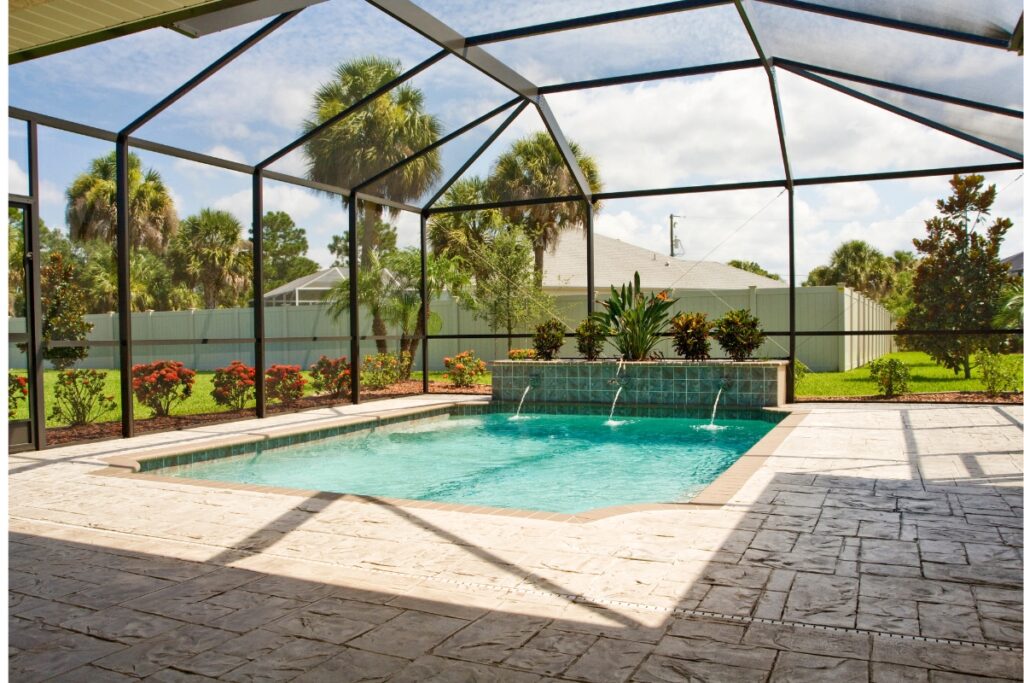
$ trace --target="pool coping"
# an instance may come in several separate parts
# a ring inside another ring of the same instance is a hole
[[[747,451],[690,501],[675,503],[640,503],[605,507],[572,514],[408,499],[176,477],[143,471],[146,462],[220,449],[244,447],[288,437],[337,430],[341,433],[389,424],[414,418],[448,414],[458,407],[484,407],[492,405],[490,400],[454,402],[384,411],[382,415],[356,415],[325,419],[312,430],[308,424],[281,425],[262,430],[256,429],[240,434],[212,438],[186,446],[166,446],[148,449],[140,453],[103,458],[106,467],[90,472],[93,476],[116,477],[226,490],[285,495],[331,501],[342,501],[410,508],[576,523],[587,523],[631,513],[659,510],[713,510],[722,508],[765,462],[802,421],[809,412],[793,405],[762,408],[769,412],[786,413],[785,417]]]

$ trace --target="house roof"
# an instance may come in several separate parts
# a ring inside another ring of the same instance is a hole
[[[1024,252],[1020,252],[1002,260],[1003,263],[1009,264],[1011,272],[1017,274],[1024,272]]]
[[[273,298],[293,293],[297,290],[307,290],[324,291],[329,289],[338,282],[347,278],[347,272],[337,267],[332,267],[295,279],[264,294],[265,298]]]
[[[599,289],[605,289],[613,285],[617,286],[632,280],[634,272],[639,272],[642,286],[647,289],[744,289],[753,286],[764,288],[787,287],[786,283],[713,261],[699,261],[679,259],[610,237],[594,234],[595,285]],[[543,287],[552,289],[586,288],[586,242],[582,231],[571,231],[563,234],[557,245],[545,253]]]

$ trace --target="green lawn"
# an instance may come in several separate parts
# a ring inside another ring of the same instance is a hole
[[[214,373],[210,371],[197,371],[191,397],[171,410],[172,416],[179,416],[226,412],[229,408],[216,404],[211,395],[213,388],[212,380]],[[120,406],[119,370],[107,370],[105,389]],[[44,391],[46,406],[52,406],[54,401],[54,387],[57,375],[56,371],[46,371],[44,377]],[[134,401],[135,416],[141,419],[152,417],[152,410]],[[28,408],[26,402],[21,402],[15,414],[15,419],[28,419]],[[103,422],[120,420],[120,408],[103,415],[98,421]],[[430,381],[448,382],[443,372],[430,372]],[[491,385],[491,374],[488,373],[477,383]],[[52,427],[65,426],[62,424],[47,418],[47,426]],[[305,386],[305,395],[314,395],[311,382]],[[421,380],[422,372],[412,372],[412,379]],[[13,370],[10,374],[25,375],[24,371]],[[303,376],[309,381],[309,373],[303,370]],[[246,407],[255,407],[254,399]]]
[[[972,366],[972,378],[968,380],[933,362],[926,353],[919,352],[898,352],[886,357],[896,357],[908,365],[911,377],[910,386],[910,393],[925,393],[951,391],[983,391],[984,387],[980,378],[980,369]],[[880,393],[875,382],[871,380],[867,366],[863,366],[846,372],[830,372],[808,373],[796,386],[796,397],[817,396],[865,396],[876,395]],[[1013,357],[1016,364],[1017,376],[1021,377],[1022,367],[1022,356],[1018,354]],[[1021,389],[1020,382],[1017,388]]]

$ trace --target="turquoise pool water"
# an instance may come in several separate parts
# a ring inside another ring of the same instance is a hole
[[[672,418],[634,418],[609,427],[604,416],[534,415],[517,421],[501,413],[416,422],[247,455],[170,468],[160,473],[191,478],[368,495],[570,513],[623,504],[686,501],[695,496],[775,425],[765,421],[720,419],[715,424],[723,429],[706,430],[707,420]]]

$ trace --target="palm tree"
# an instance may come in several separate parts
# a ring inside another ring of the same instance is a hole
[[[897,253],[892,261],[880,251],[862,240],[851,240],[840,245],[832,254],[828,266],[820,266],[812,270],[805,285],[816,286],[844,284],[879,301],[885,297],[893,286],[894,262],[911,267],[904,263],[905,258]]]
[[[392,274],[385,267],[381,254],[375,249],[371,249],[361,260],[358,277],[357,288],[360,304],[368,308],[373,319],[373,331],[378,354],[387,353],[387,340],[383,338],[387,335],[387,323],[396,321],[396,313],[390,304],[398,294],[399,286]],[[324,297],[329,304],[328,312],[338,321],[349,309],[349,278],[345,278],[333,284]]]
[[[424,95],[419,89],[406,85],[401,85],[378,97],[362,109],[323,131],[306,143],[307,175],[311,180],[346,187],[352,187],[438,140],[442,132],[442,125],[436,117],[424,111]],[[312,116],[303,124],[306,133],[401,75],[401,63],[397,60],[371,56],[342,63],[335,70],[334,78],[320,87],[314,95]],[[417,198],[439,180],[442,170],[439,152],[435,150],[404,166],[370,188],[374,194],[403,203]],[[381,222],[383,209],[381,205],[363,200],[364,225],[374,226]],[[361,236],[360,257],[365,258],[376,245],[373,230],[368,230]]]
[[[481,278],[487,271],[485,252],[486,248],[502,225],[500,211],[493,209],[486,210],[431,214],[428,224],[428,238],[434,254],[460,258],[464,263],[471,264],[474,275]],[[453,184],[437,204],[438,207],[449,206],[461,206],[478,204],[486,201],[486,181],[476,176],[461,179]]]
[[[66,217],[72,240],[81,241],[100,239],[113,244],[116,239],[117,209],[116,202],[116,163],[115,152],[92,160],[88,171],[81,174],[73,181],[66,194],[67,200]],[[163,253],[178,227],[178,219],[173,200],[159,173],[151,168],[143,172],[141,158],[130,152],[128,159],[130,241],[133,248],[144,246],[159,254]]]
[[[251,244],[241,239],[242,227],[238,220],[228,212],[206,208],[201,210],[199,214],[185,219],[170,245],[171,262],[176,276],[201,294],[204,306],[210,308],[234,305],[245,300],[250,289],[252,268]]]
[[[488,181],[488,192],[491,196],[505,200],[514,200],[571,195],[578,192],[573,176],[550,135],[545,132],[539,132],[530,137],[519,140],[497,159]],[[543,260],[545,250],[556,245],[560,235],[566,229],[583,227],[586,219],[586,208],[584,202],[570,202],[511,207],[501,210],[508,220],[521,226],[533,243],[535,276],[538,283],[543,281]],[[596,193],[603,188],[595,160],[584,154],[578,144],[570,141],[569,146],[592,190]]]

